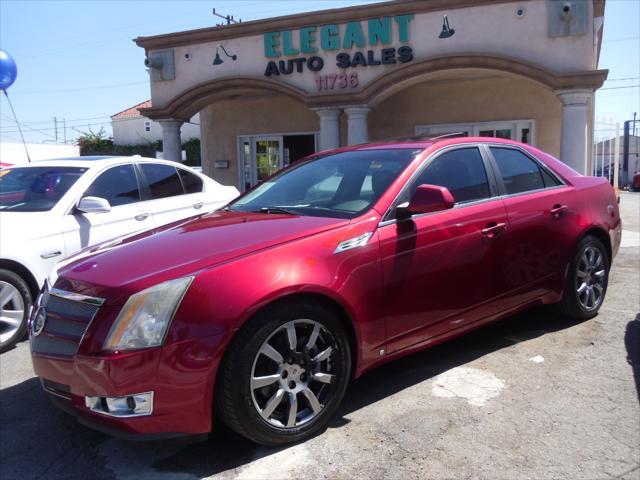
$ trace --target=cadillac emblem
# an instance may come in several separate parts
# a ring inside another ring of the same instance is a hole
[[[36,311],[33,319],[32,326],[32,335],[35,336],[39,335],[44,329],[46,321],[47,314],[46,310],[44,306],[40,306]]]

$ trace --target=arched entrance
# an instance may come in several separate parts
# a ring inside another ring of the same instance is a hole
[[[518,59],[484,54],[452,54],[395,66],[366,84],[352,90],[316,91],[311,86],[305,91],[282,80],[256,77],[231,77],[211,80],[186,89],[159,105],[142,111],[145,116],[159,120],[163,126],[163,141],[170,158],[179,158],[179,125],[197,112],[201,112],[202,157],[205,171],[221,182],[243,189],[295,159],[290,154],[296,142],[292,141],[287,159],[286,136],[314,135],[314,147],[319,150],[377,140],[463,129],[470,135],[503,136],[535,144],[555,155],[579,171],[586,171],[585,159],[593,91],[604,82],[607,71],[555,72]],[[178,148],[172,155],[171,148]]]

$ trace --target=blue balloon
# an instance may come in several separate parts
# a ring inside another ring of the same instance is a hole
[[[14,60],[6,51],[0,50],[0,90],[5,90],[11,86],[14,82],[17,76],[17,66]]]

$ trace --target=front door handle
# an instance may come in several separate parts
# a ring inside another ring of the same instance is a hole
[[[493,238],[497,236],[502,231],[506,230],[506,223],[500,223],[492,222],[488,224],[487,223],[487,227],[481,230],[482,235],[488,238]]]
[[[198,202],[193,205],[194,210],[195,209],[199,209],[203,207],[204,206],[204,202]]]
[[[134,218],[138,221],[143,221],[147,219],[149,217],[150,213],[148,212],[138,213]]]
[[[553,207],[550,211],[550,212],[554,219],[558,219],[565,215],[568,209],[568,206],[564,205],[557,204],[553,206]]]

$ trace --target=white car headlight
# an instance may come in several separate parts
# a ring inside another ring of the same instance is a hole
[[[183,277],[156,285],[131,296],[123,307],[111,328],[103,347],[106,350],[127,350],[153,347],[162,345],[169,325],[179,305],[194,277]]]

